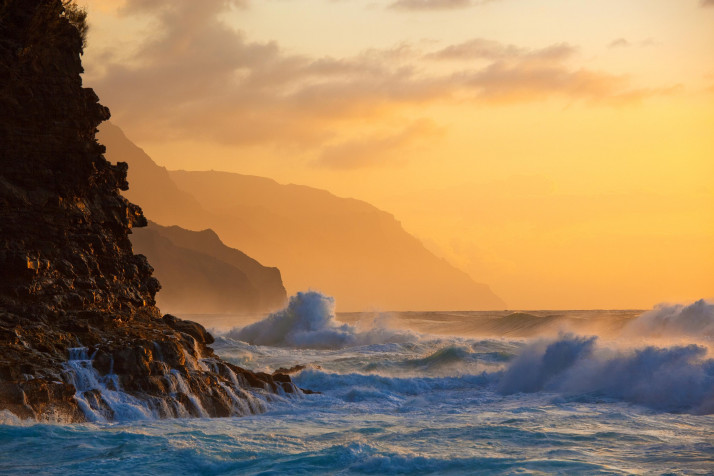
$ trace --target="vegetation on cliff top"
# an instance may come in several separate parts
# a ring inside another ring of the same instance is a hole
[[[87,21],[87,12],[86,8],[81,7],[74,2],[74,0],[62,0],[62,5],[64,9],[62,16],[68,19],[71,25],[75,27],[79,33],[82,40],[82,48],[85,48],[87,44],[87,35],[89,27]]]

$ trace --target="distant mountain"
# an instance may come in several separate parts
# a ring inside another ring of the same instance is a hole
[[[334,296],[340,311],[375,309],[390,310],[457,310],[503,309],[506,305],[485,285],[474,282],[468,275],[428,251],[419,240],[407,233],[393,216],[359,200],[338,197],[326,191],[299,185],[282,185],[270,179],[223,172],[200,172],[170,171],[158,166],[115,127],[102,128],[98,139],[108,147],[107,156],[111,161],[128,161],[130,190],[126,194],[129,199],[141,205],[148,219],[166,225],[177,225],[190,229],[211,228],[230,246],[241,250],[260,261],[280,268],[286,288],[290,294],[300,290],[315,289]],[[151,259],[160,277],[160,270],[156,260]]]
[[[212,230],[190,231],[177,226],[163,227],[151,222],[147,228],[135,229],[131,237],[134,252],[144,254],[155,268],[155,275],[162,284],[163,290],[157,294],[157,301],[168,311],[187,314],[212,313],[260,313],[274,310],[283,306],[287,300],[286,292],[281,280],[280,271],[276,268],[267,268],[238,250],[227,247]]]
[[[128,175],[130,190],[123,193],[126,197],[141,205],[143,211],[150,220],[159,221],[165,224],[180,224],[185,227],[196,230],[210,228],[211,219],[207,217],[208,213],[191,194],[179,189],[170,177],[166,168],[158,166],[144,151],[129,140],[120,128],[106,121],[100,127],[97,136],[98,141],[107,147],[106,156],[108,160],[115,162],[121,161],[129,163],[131,169]]]

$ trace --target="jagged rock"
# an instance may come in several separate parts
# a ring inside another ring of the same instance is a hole
[[[214,342],[213,336],[209,333],[206,330],[203,326],[195,322],[183,320],[169,314],[167,314],[162,318],[170,327],[180,332],[186,333],[196,339],[200,344],[210,344]]]
[[[106,149],[95,141],[96,126],[110,116],[92,90],[81,87],[82,38],[61,0],[0,0],[0,258],[0,410],[7,409],[21,418],[75,422],[92,418],[225,416],[259,412],[274,392],[296,391],[293,384],[281,377],[278,385],[273,376],[251,372],[221,361],[208,346],[214,339],[201,325],[162,315],[155,305],[155,296],[160,287],[145,256],[134,255],[128,236],[132,228],[148,224],[139,207],[128,202],[118,191],[128,189],[126,163],[111,164],[102,156]]]
[[[273,375],[282,374],[288,375],[291,374],[300,372],[306,368],[306,366],[304,365],[295,365],[295,366],[288,368],[281,367],[275,370],[273,374]]]

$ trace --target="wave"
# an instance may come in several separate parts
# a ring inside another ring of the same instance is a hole
[[[605,319],[625,323],[616,334],[607,333],[616,340],[603,342],[600,337],[567,333],[527,340],[504,338],[483,340],[422,334],[375,325],[365,330],[335,320],[333,299],[318,293],[310,292],[294,295],[287,308],[249,326],[233,331],[229,336],[259,347],[250,350],[264,354],[261,359],[283,364],[285,360],[300,357],[308,369],[297,376],[303,387],[325,392],[351,402],[401,398],[427,392],[458,388],[469,388],[498,395],[548,393],[590,401],[621,401],[645,406],[654,410],[698,414],[714,414],[714,363],[705,345],[689,343],[712,335],[714,324],[714,306],[702,300],[688,305],[660,306],[635,318],[609,313]],[[540,327],[540,322],[555,322],[535,315],[511,314],[503,319],[502,330]],[[656,346],[643,343],[633,344],[632,336],[646,337],[684,336],[688,342],[683,345]],[[289,349],[304,349],[298,353]]]
[[[492,335],[522,337],[527,337],[544,332],[565,324],[570,321],[565,317],[552,315],[538,316],[521,312],[516,312],[497,319],[489,320],[480,330]]]
[[[519,346],[515,344],[508,345],[497,341],[470,342],[461,340],[450,341],[446,340],[424,341],[412,350],[416,351],[406,355],[386,355],[365,361],[365,365],[354,365],[357,370],[384,375],[402,376],[455,377],[466,375],[480,374],[485,371],[494,371],[502,368],[504,364],[512,359]]]
[[[290,459],[290,467],[299,468],[306,473],[369,474],[461,474],[512,474],[525,473],[548,474],[552,473],[573,474],[609,472],[607,466],[559,458],[535,459],[524,461],[523,455],[515,456],[500,454],[492,456],[469,454],[442,456],[430,455],[423,451],[419,452],[406,451],[402,448],[396,448],[391,451],[385,449],[383,444],[378,444],[372,441],[358,441],[346,444],[336,444],[308,457],[299,455]],[[342,471],[333,471],[338,467]]]
[[[623,330],[623,334],[629,336],[656,337],[689,337],[710,339],[714,338],[714,304],[709,303],[702,299],[691,304],[687,305],[678,304],[674,305],[668,305],[662,304],[657,306],[652,310],[644,313],[629,323]]]
[[[0,474],[80,474],[88,476],[112,474],[161,474],[184,475],[207,474],[462,474],[519,474],[523,473],[552,474],[611,474],[612,461],[587,461],[594,451],[580,441],[565,453],[561,449],[571,441],[563,434],[551,432],[547,443],[543,441],[543,433],[486,423],[477,427],[458,422],[443,429],[426,421],[413,422],[409,429],[387,425],[385,430],[380,421],[366,417],[365,421],[343,420],[325,423],[316,415],[317,424],[291,415],[281,415],[265,422],[196,420],[174,425],[169,422],[116,427],[40,425],[28,427],[0,427],[0,440],[4,445],[0,460]],[[701,449],[695,455],[699,456],[707,449]]]
[[[707,348],[699,345],[676,346],[665,348],[651,346],[630,350],[618,350],[598,345],[597,337],[583,337],[571,335],[565,335],[553,341],[540,340],[527,346],[505,371],[498,384],[498,391],[504,394],[545,392],[555,392],[574,397],[592,397],[619,400],[643,405],[657,410],[701,414],[714,414],[714,359],[707,358]]]
[[[714,414],[714,359],[708,358],[706,348],[698,345],[678,346],[663,348],[651,346],[628,350],[615,349],[598,343],[597,337],[566,335],[552,341],[540,340],[526,346],[521,353],[500,370],[475,371],[478,366],[463,366],[464,370],[472,372],[455,375],[415,374],[409,371],[416,365],[429,367],[442,360],[461,363],[477,358],[461,350],[448,347],[422,359],[408,359],[394,365],[395,369],[365,367],[355,372],[342,372],[313,368],[305,369],[295,377],[299,386],[319,391],[345,402],[373,405],[391,405],[398,409],[412,397],[425,398],[433,404],[452,397],[455,392],[477,398],[492,395],[538,394],[551,399],[553,394],[569,400],[588,402],[624,402],[640,405],[654,410],[675,413]]]
[[[398,377],[373,374],[354,373],[344,374],[312,369],[306,369],[295,378],[298,385],[317,389],[322,392],[331,394],[344,400],[353,402],[379,399],[397,401],[406,397],[423,396],[431,392],[440,391],[471,389],[485,386],[492,383],[497,374],[489,374],[485,372],[475,375],[466,375],[455,377]]]
[[[227,336],[255,345],[320,349],[337,349],[362,345],[413,342],[420,338],[417,334],[408,330],[395,330],[385,327],[382,321],[377,320],[372,328],[361,332],[357,327],[336,321],[334,298],[312,291],[310,292],[300,292],[291,297],[287,307],[270,315],[262,320],[242,328],[229,331]]]

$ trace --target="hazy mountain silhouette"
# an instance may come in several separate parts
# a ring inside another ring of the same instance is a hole
[[[99,140],[107,146],[107,156],[111,161],[128,161],[130,189],[126,194],[129,199],[142,206],[147,218],[164,225],[177,225],[191,229],[211,228],[230,246],[239,249],[263,263],[280,268],[288,293],[312,288],[336,297],[338,309],[345,311],[370,309],[407,310],[502,309],[506,305],[485,285],[476,283],[466,274],[428,251],[421,242],[406,232],[393,216],[359,200],[338,197],[326,191],[299,185],[281,185],[271,179],[224,172],[201,172],[169,171],[156,165],[144,152],[129,141],[116,126],[102,127]],[[159,262],[152,259],[160,280]]]
[[[145,254],[155,268],[155,275],[162,284],[162,290],[157,296],[157,301],[169,311],[177,313],[260,313],[278,309],[286,304],[287,298],[278,268],[266,268],[240,251],[227,247],[212,230],[190,231],[177,226],[163,227],[151,222],[148,227],[134,230],[131,239],[135,253]]]
[[[130,167],[129,178],[131,185],[131,190],[123,194],[140,204],[147,217],[151,220],[158,221],[164,224],[178,224],[191,229],[201,229],[210,228],[211,219],[207,217],[208,213],[191,194],[180,190],[171,179],[166,168],[158,166],[144,151],[129,140],[120,128],[106,121],[100,127],[97,136],[99,142],[107,147],[106,158],[113,162],[123,161],[129,163]]]

